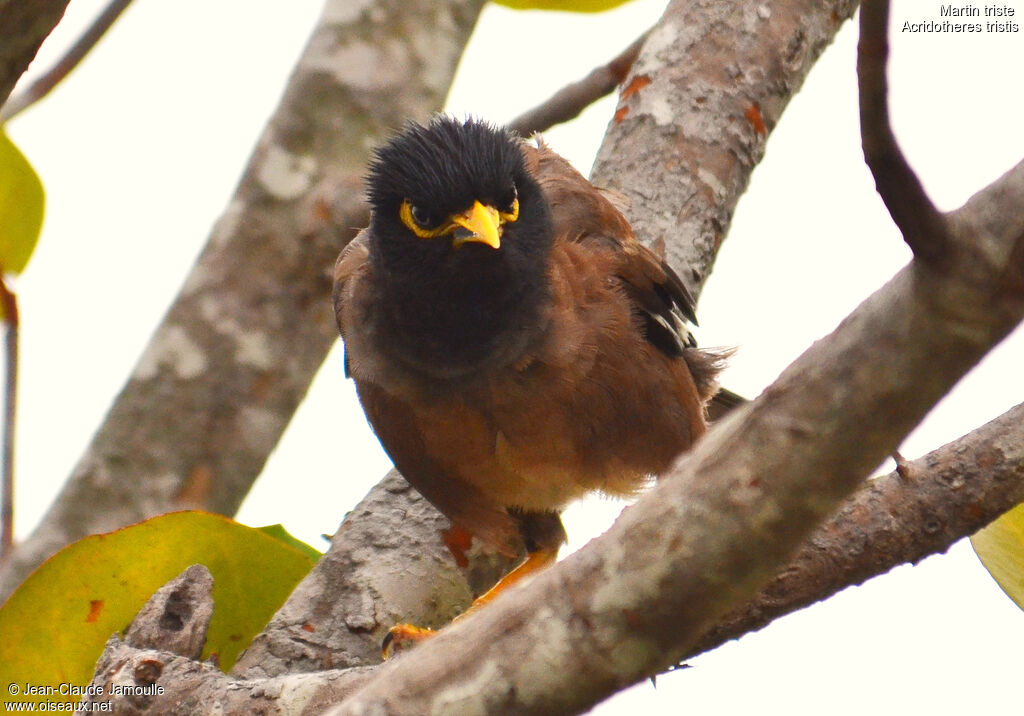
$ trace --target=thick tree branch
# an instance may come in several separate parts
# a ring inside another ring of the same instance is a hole
[[[469,605],[474,595],[483,592],[514,565],[509,560],[473,547],[461,568],[443,537],[450,524],[394,470],[349,513],[332,540],[332,546],[234,666],[233,675],[250,678],[378,663],[382,636],[392,625],[404,621],[440,628]],[[401,525],[416,525],[413,531]]]
[[[789,564],[749,603],[727,615],[701,637],[687,658],[761,627],[775,619],[902,564],[942,551],[1024,499],[1024,405],[1020,405],[976,430],[906,465],[906,477],[896,473],[866,483],[835,515],[812,534]],[[366,570],[366,549],[392,562],[391,547],[378,551],[368,546],[392,539],[385,528],[395,510],[414,520],[431,519],[440,530],[445,520],[393,473],[381,484],[399,496],[391,500],[380,486],[347,518],[327,559],[337,563],[324,568],[290,599],[291,608],[277,615],[272,625],[244,655],[231,678],[214,669],[189,668],[165,655],[160,663],[175,663],[159,680],[167,689],[165,698],[146,701],[147,714],[187,713],[176,704],[191,703],[192,693],[201,693],[206,705],[218,704],[229,714],[243,694],[260,701],[271,695],[279,712],[290,712],[315,693],[321,707],[352,693],[376,673],[374,668],[343,668],[343,664],[377,662],[380,635],[388,620],[371,633],[366,631],[378,615],[406,608],[418,616],[439,596],[449,601],[448,588],[436,589],[412,576],[384,591],[369,586],[370,597],[356,593],[366,575],[357,573],[345,581],[337,578],[349,569]],[[171,641],[132,646],[113,639],[101,662],[139,664],[155,657],[147,648],[181,653]],[[434,560],[433,543],[413,545]],[[282,695],[285,684],[302,684],[292,697]],[[317,671],[289,679],[284,675],[299,671]],[[103,684],[108,674],[100,670],[94,683]],[[454,562],[448,557],[446,569],[455,570]],[[422,595],[417,589],[431,589],[433,594]],[[299,621],[315,614],[315,622]],[[393,592],[414,592],[409,598]],[[284,623],[289,614],[295,623]],[[416,563],[411,557],[403,565]]]
[[[204,566],[193,565],[154,594],[128,627],[123,641],[116,635],[111,637],[99,661],[92,684],[96,691],[83,701],[87,704],[110,702],[113,711],[124,716],[157,714],[189,716],[200,713],[318,714],[325,707],[351,691],[368,678],[369,672],[359,669],[246,681],[229,678],[213,664],[197,662],[213,610],[211,574]]]
[[[634,210],[626,213],[638,237],[650,243],[665,245],[671,262],[696,297],[710,272],[717,251],[728,230],[737,201],[746,188],[754,165],[762,158],[767,138],[816,59],[856,8],[856,0],[798,1],[769,4],[691,0],[671,3],[646,42],[623,87],[616,112],[596,160],[592,179],[629,197]]]
[[[45,96],[72,71],[98,42],[133,0],[111,0],[101,13],[58,62],[23,91],[9,98],[0,108],[0,122],[5,122]]]
[[[34,58],[43,41],[61,19],[68,4],[68,0],[0,0],[0,105],[6,101],[18,80]]]
[[[593,70],[583,79],[565,86],[539,105],[525,112],[509,122],[508,127],[523,136],[528,137],[535,133],[542,132],[556,125],[574,119],[585,109],[598,100],[611,93],[620,84],[635,61],[648,34],[644,33],[622,52],[608,63]]]
[[[330,267],[341,247],[366,220],[360,181],[371,145],[410,117],[424,118],[441,106],[459,56],[484,0],[410,4],[396,0],[375,0],[354,13],[348,0],[329,1],[231,202],[179,294],[70,479],[34,533],[16,549],[0,573],[0,598],[11,591],[32,568],[63,545],[86,534],[107,531],[169,510],[194,507],[230,514],[237,509],[287,424],[337,334],[330,306]]]
[[[370,668],[355,668],[246,680],[236,680],[226,675],[214,664],[196,661],[164,650],[135,648],[114,635],[108,642],[100,661],[92,684],[101,694],[85,699],[85,703],[113,702],[112,712],[124,716],[190,716],[213,713],[234,714],[260,714],[264,716],[316,716],[367,681],[373,675]]]

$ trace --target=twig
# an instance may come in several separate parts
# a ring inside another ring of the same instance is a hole
[[[0,303],[3,307],[4,314],[3,319],[6,327],[5,346],[6,353],[4,395],[2,450],[2,472],[0,478],[0,563],[6,559],[13,545],[13,521],[14,473],[13,466],[17,388],[19,315],[16,295],[9,289],[0,274]]]
[[[919,179],[898,147],[891,125],[888,104],[887,64],[889,51],[887,32],[889,13],[889,0],[867,0],[861,4],[857,68],[859,85],[862,146],[866,162],[874,177],[877,191],[912,252],[929,265],[941,266],[950,261],[950,241],[944,218],[929,199]]]
[[[650,29],[639,37],[628,47],[608,63],[593,70],[583,79],[565,86],[539,105],[523,113],[508,124],[510,128],[525,137],[548,129],[553,126],[573,119],[590,105],[612,92],[623,80],[636,59],[644,42],[649,34]]]
[[[891,457],[894,461],[896,466],[895,473],[905,480],[908,480],[912,479],[912,472],[913,468],[903,455],[898,451],[894,451]]]
[[[111,0],[92,24],[53,67],[32,83],[29,87],[13,96],[0,108],[0,122],[7,121],[45,96],[71,72],[97,43],[126,8],[131,4],[132,0]]]

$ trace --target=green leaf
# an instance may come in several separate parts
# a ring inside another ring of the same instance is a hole
[[[42,183],[29,162],[7,136],[2,126],[0,126],[0,269],[6,273],[19,274],[24,270],[35,248],[42,226],[45,198]]]
[[[214,610],[203,658],[216,652],[221,669],[230,670],[241,650],[248,645],[315,562],[315,558],[276,537],[214,514],[178,511],[106,534],[87,537],[66,547],[38,568],[0,609],[0,686],[0,698],[13,701],[26,698],[23,694],[11,695],[6,685],[13,684],[60,688],[60,684],[84,685],[88,683],[107,638],[123,631],[141,607],[157,589],[194,563],[204,564],[214,576]],[[29,695],[39,701],[80,701],[76,694]]]
[[[533,9],[591,13],[602,12],[622,5],[632,0],[493,0],[496,4],[519,10]]]
[[[1020,607],[1024,610],[1024,503],[1011,510],[971,537],[972,546],[984,565],[1007,595]]]
[[[275,524],[257,528],[261,531],[304,553],[316,562],[323,554],[308,544],[296,538],[292,535],[280,524]]]

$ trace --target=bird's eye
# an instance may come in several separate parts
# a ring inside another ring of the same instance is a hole
[[[410,215],[419,227],[427,228],[431,223],[431,218],[428,211],[417,205],[410,205]]]
[[[505,222],[515,222],[518,217],[519,209],[518,194],[514,183],[511,189],[511,193],[502,204],[500,215]]]

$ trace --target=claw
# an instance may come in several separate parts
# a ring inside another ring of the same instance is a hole
[[[399,624],[392,627],[385,636],[381,645],[381,655],[383,660],[388,660],[395,653],[407,647],[407,645],[428,639],[436,633],[433,629],[423,628],[408,624]]]

